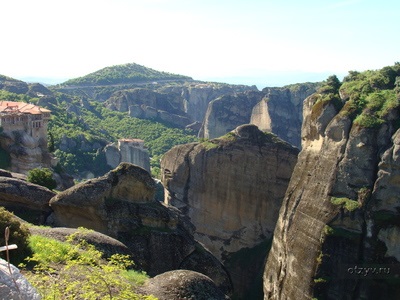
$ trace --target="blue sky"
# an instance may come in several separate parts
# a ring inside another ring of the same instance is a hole
[[[13,0],[2,3],[0,23],[2,43],[0,59],[0,74],[22,79],[39,78],[46,82],[54,82],[85,75],[107,66],[133,62],[159,70],[191,76],[195,79],[256,85],[260,88],[300,82],[325,80],[331,73],[343,77],[350,70],[377,69],[400,60],[400,41],[398,37],[400,2],[396,0],[305,0],[301,1],[287,0],[275,1],[261,0],[90,0]]]

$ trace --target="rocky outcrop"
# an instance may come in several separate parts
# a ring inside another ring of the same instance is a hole
[[[97,232],[93,230],[59,227],[54,228],[41,226],[30,226],[29,229],[30,233],[58,240],[64,242],[66,242],[69,237],[74,236],[72,243],[73,242],[77,244],[84,240],[86,242],[94,246],[97,250],[101,251],[104,256],[108,258],[115,254],[132,255],[132,253],[126,245],[119,241],[113,238],[101,233]]]
[[[257,125],[262,131],[273,132],[284,140],[300,148],[300,135],[302,120],[302,108],[304,99],[316,91],[319,83],[304,83],[302,84],[289,85],[281,88],[266,88],[261,92],[250,92],[238,93],[234,95],[225,95],[210,102],[200,131],[199,136],[203,138],[214,138],[222,135],[240,125],[249,123]]]
[[[104,149],[107,164],[112,168],[116,168],[121,162],[126,162],[134,164],[143,168],[150,173],[150,160],[148,148],[144,146],[144,141],[137,139],[119,139],[117,143],[111,143],[107,145]]]
[[[177,270],[164,273],[154,277],[149,280],[142,289],[144,290],[143,294],[150,294],[156,297],[160,300],[177,300],[186,299],[209,300],[224,300],[229,299],[215,284],[209,277],[197,272],[186,270]]]
[[[399,211],[400,207],[398,177],[399,164],[400,130],[396,131],[400,106],[396,104],[380,115],[381,121],[374,123],[361,122],[360,114],[373,120],[373,110],[368,106],[364,109],[356,107],[355,96],[340,99],[337,90],[333,93],[320,92],[307,98],[304,104],[304,121],[302,129],[302,148],[282,205],[264,275],[264,289],[265,299],[309,299],[315,297],[319,299],[398,299],[400,290],[393,277],[379,277],[382,273],[357,276],[354,272],[354,267],[390,267],[400,262],[396,242],[399,238]]]
[[[106,107],[112,110],[115,110],[123,112],[129,112],[129,115],[133,117],[147,119],[152,119],[173,124],[174,125],[180,127],[184,127],[189,124],[192,123],[186,114],[183,108],[182,101],[173,94],[166,94],[160,93],[144,88],[137,88],[130,90],[124,90],[115,92],[105,103]]]
[[[44,224],[45,218],[51,213],[51,209],[49,206],[49,200],[56,194],[44,187],[18,179],[7,177],[0,177],[0,206],[4,206],[8,210],[13,212],[18,216],[29,222],[36,224]]]
[[[243,125],[222,137],[201,143],[195,143],[177,146],[168,151],[162,159],[161,164],[163,177],[162,181],[166,189],[166,203],[174,205],[190,218],[195,227],[195,237],[200,241],[215,255],[227,265],[234,254],[245,248],[250,249],[271,238],[284,194],[297,158],[298,150],[278,138],[273,134],[261,132],[255,125]],[[233,263],[231,269],[238,270],[233,279],[235,287],[254,281],[254,277],[241,274],[244,268],[240,269]],[[254,265],[253,269],[262,268],[262,264]],[[247,264],[251,264],[251,259],[247,259]]]
[[[262,92],[266,95],[264,99],[257,104],[253,109],[250,123],[256,125],[262,130],[267,130],[274,133],[284,140],[299,148],[301,147],[301,128],[303,120],[303,103],[305,99],[316,91],[320,83],[303,83],[285,86],[281,88],[265,88]]]
[[[11,264],[9,266],[6,260],[0,259],[0,299],[9,299],[32,300],[40,300],[41,298],[39,294],[36,290],[20,272],[18,268]],[[11,274],[9,273],[11,269]]]
[[[156,185],[148,172],[141,168],[127,163],[121,163],[118,167],[101,177],[84,182],[56,195],[49,203],[55,212],[49,219],[50,223],[57,226],[76,227],[81,226],[95,230],[115,238],[127,245],[133,254],[133,259],[138,267],[142,268],[152,276],[171,270],[179,269],[181,265],[192,265],[194,271],[203,272],[198,268],[203,264],[209,264],[210,268],[203,273],[209,276],[226,292],[232,291],[229,277],[221,264],[193,238],[191,224],[181,216],[178,210],[164,205],[154,199]],[[196,264],[190,263],[190,258],[197,254]]]
[[[240,125],[249,123],[253,107],[262,100],[264,95],[260,92],[245,92],[232,95],[224,95],[210,102],[203,123],[201,130],[199,132],[199,137],[207,139],[214,138],[224,135],[235,128]]]
[[[14,131],[7,133],[3,132],[0,137],[0,146],[9,155],[11,171],[26,174],[33,168],[46,167],[51,167],[57,163],[47,149],[47,142],[42,139],[38,139],[34,138],[23,131]]]
[[[240,92],[251,91],[258,91],[254,85],[253,87],[242,85],[233,85],[217,83],[194,82],[182,87],[165,87],[161,89],[162,91],[175,93],[181,95],[186,113],[193,122],[203,122],[209,103],[213,100],[224,95],[232,95]]]

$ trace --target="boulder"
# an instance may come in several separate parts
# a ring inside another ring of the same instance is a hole
[[[156,297],[160,300],[178,300],[185,299],[208,300],[225,300],[229,299],[216,285],[210,278],[200,273],[188,270],[174,270],[156,276],[148,281],[143,288],[145,294],[150,294]]]
[[[53,225],[71,227],[84,227],[95,230],[117,239],[126,245],[133,254],[133,259],[138,267],[143,269],[152,276],[171,270],[177,269],[189,259],[196,256],[196,263],[186,263],[192,266],[195,272],[203,263],[210,266],[204,273],[212,278],[227,293],[231,292],[230,278],[219,261],[217,260],[194,239],[192,233],[192,226],[177,209],[164,205],[155,199],[156,184],[149,173],[140,167],[127,163],[121,163],[118,167],[101,177],[86,181],[58,194],[50,200],[50,204],[54,212],[48,221]]]
[[[11,264],[9,266],[6,260],[0,259],[0,299],[8,299],[31,300],[40,300],[41,297],[36,290],[20,272],[18,268]],[[11,270],[11,275],[10,272],[10,268]]]
[[[49,205],[49,201],[55,194],[55,193],[46,188],[39,185],[33,184],[20,179],[5,177],[0,177],[0,206],[4,206],[8,210],[13,212],[18,216],[27,221],[37,224],[43,224],[46,218],[52,211]]]

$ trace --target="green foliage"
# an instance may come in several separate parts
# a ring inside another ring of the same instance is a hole
[[[312,108],[311,115],[311,119],[316,119],[321,113],[324,107],[325,107],[329,104],[333,104],[337,111],[340,111],[343,105],[339,95],[339,90],[341,83],[336,75],[331,75],[327,80],[323,82],[321,86],[318,90],[314,97],[316,97],[315,102]]]
[[[10,92],[3,90],[0,89],[0,99],[6,101],[25,102],[33,102],[38,101],[38,98],[33,98],[25,94],[18,94]]]
[[[207,140],[201,143],[201,144],[206,150],[210,150],[218,147],[219,145],[217,140]]]
[[[331,203],[335,205],[341,206],[348,210],[349,211],[353,211],[358,208],[360,207],[360,205],[357,201],[353,200],[343,197],[341,198],[331,197]]]
[[[95,102],[91,102],[91,110],[81,108],[81,116],[66,112],[66,101],[60,98],[57,107],[52,108],[53,114],[53,118],[49,125],[49,134],[52,136],[54,148],[57,149],[54,153],[60,162],[60,166],[69,173],[76,176],[83,171],[91,171],[95,176],[99,176],[110,170],[106,163],[104,153],[96,151],[99,149],[87,151],[82,150],[80,146],[82,142],[97,143],[100,145],[105,145],[106,141],[115,141],[120,138],[136,138],[143,139],[148,148],[151,159],[152,174],[154,169],[154,175],[157,176],[160,166],[159,161],[162,155],[174,146],[180,144],[184,144],[198,140],[192,131],[174,128],[161,123],[148,120],[144,120],[130,117],[125,113],[110,110]],[[75,148],[64,151],[60,150],[60,146],[63,136],[73,140],[77,144]]]
[[[53,178],[53,173],[50,169],[46,168],[34,168],[28,172],[27,181],[46,187],[51,190],[57,187],[57,183],[56,182]]]
[[[320,278],[315,278],[314,281],[314,283],[326,283],[328,280],[326,278],[318,277]]]
[[[22,261],[27,256],[31,254],[30,250],[28,240],[30,233],[28,228],[17,220],[11,212],[7,211],[4,207],[0,207],[0,246],[5,246],[5,235],[4,235],[6,227],[9,227],[9,231],[10,233],[9,237],[8,244],[16,244],[18,248],[14,250],[9,250],[10,262],[16,265]],[[3,259],[6,259],[6,252],[0,252]]]
[[[154,296],[146,296],[136,293],[137,287],[143,284],[148,278],[145,273],[127,269],[134,265],[127,255],[114,254],[107,260],[103,259],[103,253],[95,249],[95,247],[83,240],[76,244],[76,233],[67,238],[67,242],[62,242],[49,238],[33,235],[30,240],[30,244],[34,254],[26,260],[32,269],[26,269],[26,276],[33,286],[37,289],[44,299],[136,299],[155,300]]]
[[[342,111],[342,115],[347,114],[354,118],[354,124],[363,127],[367,127],[371,128],[376,127],[385,122],[385,118],[391,110],[400,106],[399,99],[400,95],[396,85],[400,74],[400,65],[396,64],[392,66],[385,67],[379,70],[370,70],[360,73],[361,72],[350,71],[348,75],[344,79],[339,91],[349,99]]]
[[[323,231],[326,237],[327,236],[332,235],[334,233],[334,229],[328,225],[325,225]]]
[[[126,64],[107,67],[82,77],[66,81],[63,85],[100,85],[121,84],[141,82],[146,81],[169,80],[191,80],[190,77],[164,72],[157,71],[134,63],[129,63],[131,64]]]

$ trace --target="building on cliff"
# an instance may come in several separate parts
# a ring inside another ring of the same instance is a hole
[[[22,131],[34,138],[38,139],[42,138],[47,141],[47,124],[50,119],[50,115],[51,111],[47,109],[31,104],[22,102],[0,101],[0,126],[3,128],[3,132]]]
[[[119,139],[117,144],[113,143],[106,146],[105,151],[107,163],[110,167],[114,168],[118,166],[122,162],[128,162],[136,165],[141,167],[150,172],[150,160],[148,148],[144,146],[144,141],[140,139]]]

